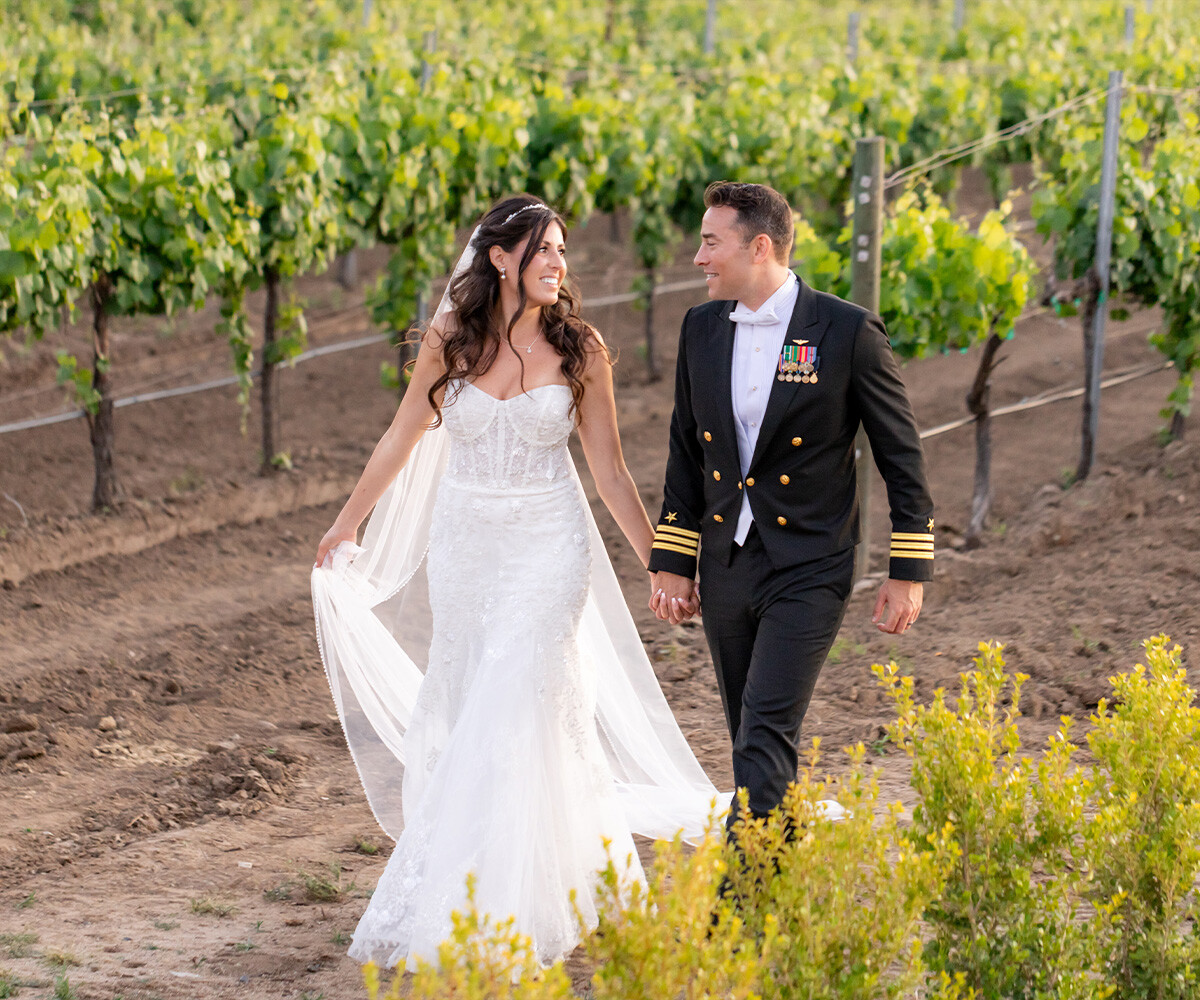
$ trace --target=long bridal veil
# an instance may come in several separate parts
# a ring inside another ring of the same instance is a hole
[[[444,427],[428,430],[370,515],[360,548],[342,545],[313,573],[311,580],[318,644],[341,724],[371,807],[382,828],[396,840],[404,826],[402,787],[405,762],[404,739],[426,666],[432,628],[426,572],[429,529],[438,486],[445,469],[449,443]],[[681,831],[689,841],[700,838],[719,796],[684,739],[654,675],[576,473],[575,482],[589,521],[593,571],[578,638],[580,654],[596,686],[595,725],[631,832],[666,839]],[[474,256],[474,234],[453,272],[456,277]],[[434,319],[450,307],[446,291]]]

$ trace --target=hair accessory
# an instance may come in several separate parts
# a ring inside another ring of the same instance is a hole
[[[503,224],[508,224],[515,217],[525,211],[532,209],[541,209],[551,211],[551,209],[547,205],[540,203],[534,203],[525,206],[512,213],[506,217]]]

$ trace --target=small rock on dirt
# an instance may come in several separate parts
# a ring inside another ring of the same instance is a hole
[[[214,792],[222,796],[226,795],[233,791],[235,783],[229,776],[221,774],[214,774],[210,779],[210,784]]]
[[[4,732],[11,733],[33,732],[39,728],[39,721],[37,717],[33,715],[20,713],[10,716],[6,721],[4,727]]]
[[[105,716],[99,720],[98,727],[98,731],[105,732],[115,731],[117,728],[117,723],[114,717],[110,716]]]

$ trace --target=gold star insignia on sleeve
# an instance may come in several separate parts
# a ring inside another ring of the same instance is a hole
[[[666,515],[665,520],[669,523],[674,523],[677,519],[677,514],[674,512],[670,512]]]
[[[934,518],[931,517],[928,521],[927,526],[927,531],[933,532],[935,523]]]

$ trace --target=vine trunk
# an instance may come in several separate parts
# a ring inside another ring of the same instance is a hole
[[[966,398],[967,409],[975,417],[976,455],[973,493],[970,518],[964,541],[965,548],[969,550],[980,547],[992,500],[992,491],[990,481],[991,448],[990,433],[990,377],[995,368],[1003,359],[996,356],[1003,343],[1002,338],[993,331],[986,341],[973,384]]]
[[[107,307],[112,288],[106,276],[93,283],[91,291],[91,302],[93,310],[93,351],[92,386],[98,398],[95,412],[87,411],[87,419],[94,460],[94,483],[92,503],[92,511],[100,511],[115,506],[117,490],[114,460],[114,412],[111,388],[108,319]]]
[[[274,349],[278,316],[279,274],[274,268],[268,268],[265,273],[266,287],[266,302],[264,312],[264,338],[261,371],[262,461],[261,470],[264,475],[275,470],[274,458],[277,453],[278,395],[278,384],[276,379]]]

